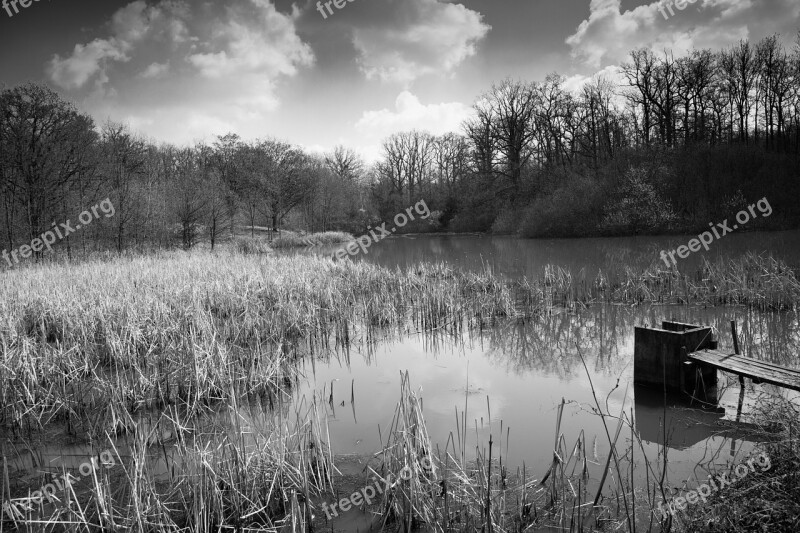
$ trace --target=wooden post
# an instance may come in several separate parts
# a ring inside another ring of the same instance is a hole
[[[734,347],[734,352],[736,355],[740,355],[740,351],[736,324],[735,320],[731,320],[731,328]],[[741,375],[739,375],[739,382],[742,389],[744,389],[745,384],[744,383],[744,377]]]

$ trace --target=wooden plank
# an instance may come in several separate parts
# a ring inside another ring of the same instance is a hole
[[[800,391],[800,370],[792,369],[735,354],[729,354],[715,350],[705,350],[689,353],[688,359],[695,362],[711,366],[720,370],[794,390]]]

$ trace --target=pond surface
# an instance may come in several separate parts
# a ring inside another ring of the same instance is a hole
[[[336,454],[372,455],[381,449],[379,425],[385,435],[400,396],[400,374],[406,371],[423,402],[427,428],[434,444],[444,449],[449,439],[457,439],[457,420],[467,408],[468,449],[486,448],[490,432],[496,444],[501,438],[505,464],[533,468],[533,476],[542,476],[552,457],[557,408],[563,398],[567,402],[560,430],[571,447],[582,430],[601,462],[609,448],[600,418],[593,413],[594,404],[589,377],[602,404],[611,391],[607,409],[615,416],[631,410],[650,461],[657,460],[662,440],[663,396],[658,392],[633,387],[633,326],[658,324],[665,319],[715,326],[718,330],[722,349],[731,349],[729,322],[736,319],[746,355],[790,365],[797,363],[792,356],[800,348],[797,317],[793,315],[754,314],[740,309],[705,309],[693,307],[635,307],[602,305],[577,314],[555,314],[526,323],[508,324],[460,339],[417,335],[382,342],[375,348],[356,350],[331,360],[328,365],[305,366],[306,380],[302,393],[328,399],[333,385],[333,402],[327,407],[331,443]],[[742,451],[741,432],[729,430],[723,420],[736,420],[739,394],[738,378],[720,376],[722,412],[676,407],[668,408],[669,482],[677,486],[691,476],[698,462],[737,463],[730,450]],[[748,383],[741,420],[747,420],[752,401],[762,391],[781,393],[777,388]],[[618,445],[624,449],[630,445],[630,435],[623,434]],[[586,360],[588,376],[580,357]]]
[[[391,237],[369,247],[367,255],[359,252],[356,258],[391,268],[408,266],[421,262],[444,262],[464,270],[477,271],[488,270],[497,275],[534,278],[541,276],[544,267],[549,264],[569,269],[576,275],[581,271],[592,277],[599,271],[613,272],[625,266],[641,270],[653,264],[665,265],[660,256],[662,250],[669,252],[687,244],[694,236],[649,236],[579,239],[521,239],[510,236],[449,235],[427,236],[412,236]],[[733,258],[749,252],[770,253],[794,266],[800,265],[800,230],[794,231],[734,233],[712,243],[707,253],[704,248],[682,260],[676,256],[678,270],[686,272],[696,269],[705,258],[712,261],[718,258]]]
[[[653,326],[667,320],[715,326],[721,349],[733,351],[729,322],[736,320],[745,355],[791,366],[799,366],[800,326],[795,314],[756,313],[740,308],[705,308],[681,306],[628,306],[598,305],[576,313],[556,313],[457,337],[412,335],[386,339],[375,347],[364,345],[323,365],[307,366],[302,394],[328,398],[333,387],[333,401],[328,408],[330,439],[335,453],[367,456],[381,450],[381,429],[384,438],[400,396],[401,373],[408,371],[411,383],[422,397],[429,435],[441,451],[456,439],[458,422],[466,409],[468,450],[486,450],[490,432],[496,444],[500,440],[505,464],[527,468],[533,477],[542,476],[552,460],[558,405],[567,401],[560,429],[570,448],[583,430],[594,461],[590,475],[597,481],[610,448],[600,417],[595,414],[590,379],[600,400],[615,417],[623,411],[635,420],[636,435],[623,432],[617,447],[628,449],[632,439],[641,439],[648,460],[657,464],[663,460],[662,418],[667,416],[667,485],[695,487],[705,479],[709,465],[737,465],[753,444],[742,439],[746,425],[725,423],[737,419],[738,378],[720,374],[720,410],[668,406],[665,411],[662,393],[633,387],[633,339],[635,326]],[[394,269],[425,261],[444,262],[464,270],[483,271],[514,278],[539,277],[548,263],[591,275],[628,266],[639,270],[659,261],[659,253],[687,243],[691,236],[561,240],[523,240],[511,237],[446,235],[393,237],[376,244],[355,258]],[[748,252],[772,254],[794,265],[800,264],[800,231],[734,234],[712,244],[710,252],[696,253],[678,264],[682,271],[694,270],[705,259],[734,258]],[[769,385],[755,385],[748,381],[740,419],[747,422],[755,397],[762,392],[789,394]],[[639,443],[634,446],[637,479],[645,480]]]

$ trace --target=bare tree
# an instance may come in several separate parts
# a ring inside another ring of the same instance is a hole
[[[96,139],[92,118],[78,113],[74,107],[48,88],[33,84],[27,84],[1,93],[0,148],[2,152],[2,170],[0,188],[3,192],[7,242],[11,248],[16,238],[13,229],[15,222],[22,222],[27,240],[33,240],[42,234],[57,213],[65,211],[69,192],[81,175],[89,170],[91,164],[92,148]]]

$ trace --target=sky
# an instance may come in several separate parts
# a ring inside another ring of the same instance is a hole
[[[504,78],[537,81],[554,72],[565,76],[567,86],[575,89],[593,76],[603,75],[615,79],[616,68],[633,48],[672,49],[677,55],[693,48],[721,49],[747,37],[754,41],[778,32],[787,47],[792,46],[800,26],[800,0],[701,0],[668,9],[673,0],[409,0],[336,0],[341,8],[312,0],[135,0],[13,0],[0,2],[0,83],[7,88],[30,81],[47,84],[103,125],[106,121],[122,122],[152,141],[183,145],[214,141],[216,136],[234,132],[247,140],[274,136],[313,151],[327,151],[340,144],[353,148],[371,162],[379,156],[381,142],[387,135],[416,128],[438,134],[460,130],[476,98]]]

